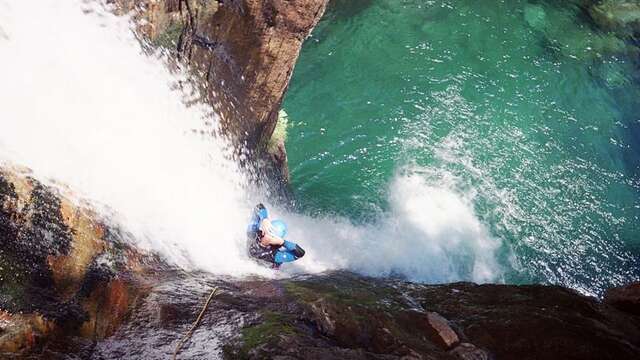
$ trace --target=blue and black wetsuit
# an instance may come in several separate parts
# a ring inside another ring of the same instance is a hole
[[[254,258],[272,263],[278,266],[283,263],[294,261],[304,256],[305,252],[300,246],[292,242],[285,240],[283,246],[277,246],[263,247],[260,243],[262,235],[260,228],[260,222],[269,216],[267,210],[262,204],[258,204],[254,210],[251,220],[247,230],[247,235],[249,243],[249,254]]]

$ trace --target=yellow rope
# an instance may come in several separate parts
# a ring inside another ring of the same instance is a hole
[[[178,344],[174,352],[173,356],[173,360],[175,360],[180,350],[184,344],[192,335],[195,330],[199,324],[205,312],[208,307],[210,302],[216,293],[219,287],[215,287],[210,294],[205,304],[196,320],[190,329]]]

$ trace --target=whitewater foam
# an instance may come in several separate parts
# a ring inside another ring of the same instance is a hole
[[[216,119],[209,108],[201,105],[184,106],[185,92],[170,89],[179,83],[185,84],[183,75],[169,73],[162,58],[145,55],[131,28],[130,18],[114,16],[98,3],[46,0],[36,4],[20,1],[6,3],[8,10],[0,20],[9,40],[0,42],[0,77],[4,81],[0,87],[2,131],[0,135],[0,151],[4,158],[33,169],[38,177],[49,178],[67,184],[82,196],[109,207],[143,247],[159,251],[182,266],[197,265],[210,270],[235,274],[256,269],[250,261],[240,261],[244,242],[243,232],[249,207],[244,196],[244,179],[235,163],[229,159],[229,147],[224,139],[214,137]]]
[[[414,281],[433,282],[444,282],[460,280],[472,280],[476,282],[497,281],[503,272],[494,255],[500,243],[491,236],[475,215],[471,197],[467,198],[459,195],[454,188],[453,179],[432,178],[427,169],[413,167],[399,172],[389,186],[389,211],[380,214],[378,222],[368,225],[354,225],[345,219],[335,218],[316,219],[302,216],[291,216],[290,237],[305,239],[309,256],[299,263],[307,271],[319,271],[346,267],[372,276],[397,276]]]
[[[132,32],[130,18],[113,16],[102,4],[83,1],[42,0],[36,6],[28,1],[1,1],[0,27],[4,36],[0,38],[0,99],[0,158],[31,168],[39,179],[52,179],[67,184],[81,197],[90,199],[130,232],[139,246],[159,252],[179,266],[235,275],[254,273],[271,276],[271,272],[250,261],[245,254],[245,226],[251,206],[263,198],[264,191],[252,187],[231,157],[228,141],[214,135],[217,131],[217,118],[209,107],[202,105],[185,106],[185,91],[172,90],[177,83],[186,84],[184,75],[168,71],[163,57],[146,55]],[[308,250],[306,256],[282,274],[347,268],[376,276],[398,275],[414,280],[436,282],[466,279],[480,282],[497,280],[501,272],[493,254],[498,245],[474,214],[472,195],[460,195],[449,179],[429,177],[425,169],[411,168],[400,171],[389,187],[390,210],[379,214],[379,220],[373,224],[355,225],[346,219],[334,217],[316,218],[288,212],[268,203],[275,217],[281,217],[289,221],[290,237]]]

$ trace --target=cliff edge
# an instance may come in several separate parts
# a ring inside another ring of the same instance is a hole
[[[239,153],[245,153],[249,159],[257,160],[258,167],[283,182],[288,182],[287,156],[283,139],[271,139],[279,117],[280,108],[303,43],[324,13],[328,0],[306,0],[290,1],[268,0],[229,0],[225,1],[187,0],[114,0],[120,12],[131,13],[138,25],[138,32],[148,39],[152,44],[173,50],[179,59],[191,67],[207,103],[212,105],[220,117],[224,132],[234,140]]]

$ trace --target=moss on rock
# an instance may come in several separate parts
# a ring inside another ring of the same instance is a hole
[[[176,49],[180,37],[184,29],[184,25],[181,21],[177,21],[172,23],[165,29],[154,38],[152,39],[152,43],[154,46],[174,50]]]
[[[280,110],[278,115],[278,119],[275,128],[267,145],[267,151],[272,154],[278,151],[278,147],[286,142],[287,135],[288,119],[288,114],[284,110]]]
[[[636,0],[621,1],[605,0],[589,8],[589,13],[596,23],[602,28],[609,31],[613,31],[622,35],[632,35],[640,31],[640,1]]]
[[[31,177],[28,171],[17,170],[13,167],[3,166],[0,170],[0,309],[12,314],[21,314],[23,321],[8,322],[4,329],[8,333],[27,336],[35,332],[39,334],[33,340],[3,337],[0,341],[0,349],[16,342],[24,345],[24,351],[47,340],[47,334],[37,329],[57,329],[68,335],[84,335],[90,338],[101,338],[110,335],[125,318],[135,300],[146,292],[141,285],[146,256],[124,243],[110,242],[108,236],[119,233],[115,226],[107,224],[87,207],[80,206],[66,197],[56,188],[51,187]],[[105,258],[114,258],[112,271],[98,271],[103,268],[97,262]],[[22,332],[21,328],[37,330]],[[49,324],[43,328],[42,323]]]
[[[269,311],[262,314],[263,321],[262,323],[242,329],[242,334],[244,345],[243,349],[246,351],[253,349],[261,345],[272,341],[277,337],[284,334],[295,334],[296,330],[290,323],[290,317],[270,311]]]

